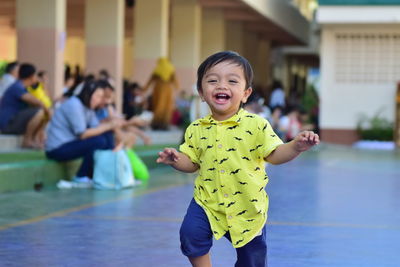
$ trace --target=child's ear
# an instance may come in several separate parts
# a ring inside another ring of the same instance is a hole
[[[247,100],[251,94],[252,92],[252,87],[248,87],[250,88],[245,89],[245,93],[243,99],[242,98],[242,103],[246,103],[247,101]]]
[[[198,92],[202,102],[205,102],[204,95],[203,96],[203,91],[202,90],[198,90]]]

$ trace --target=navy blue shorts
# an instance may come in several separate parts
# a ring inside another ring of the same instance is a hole
[[[180,233],[181,249],[183,254],[188,257],[198,257],[207,254],[212,247],[213,237],[209,221],[205,212],[202,207],[197,204],[193,198],[190,204],[180,229]],[[244,246],[236,249],[237,255],[237,259],[235,267],[267,267],[267,256],[266,233],[265,225],[262,231],[262,235],[256,237]],[[229,232],[224,236],[230,241]]]

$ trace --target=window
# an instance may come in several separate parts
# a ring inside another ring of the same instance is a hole
[[[335,37],[336,60],[335,64],[336,74],[336,81],[342,83],[374,83],[398,81],[400,78],[400,33],[337,33]]]

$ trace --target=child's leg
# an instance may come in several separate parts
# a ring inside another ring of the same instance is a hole
[[[196,267],[210,267],[211,263],[209,253],[209,251],[212,245],[212,233],[210,225],[207,216],[202,208],[192,199],[182,224],[180,231],[181,249],[183,254],[188,257],[192,265]]]
[[[193,258],[189,257],[189,261],[190,261],[193,267],[209,267],[213,266],[211,264],[210,254],[208,252],[207,254],[202,256],[196,257]]]
[[[237,262],[235,263],[235,267],[267,267],[267,255],[266,232],[266,226],[262,230],[262,234],[256,237],[251,241],[242,247],[236,249],[237,255]],[[226,236],[229,240],[230,240],[230,236]]]

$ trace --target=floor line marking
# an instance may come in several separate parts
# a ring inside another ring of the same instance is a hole
[[[20,221],[13,223],[0,226],[0,231],[16,227],[34,223],[47,219],[56,217],[60,217],[66,214],[73,212],[80,211],[85,209],[103,205],[122,200],[133,198],[152,193],[163,190],[188,184],[189,183],[180,183],[172,185],[158,187],[129,195],[127,196],[123,196],[107,200],[94,203],[90,203],[70,208],[45,215],[40,216]]]
[[[356,224],[334,223],[324,223],[302,222],[292,222],[272,221],[268,221],[267,225],[292,226],[316,227],[337,228],[355,228],[378,229],[389,229],[400,230],[400,226],[394,225],[370,225]],[[143,221],[166,222],[182,222],[184,218],[162,217],[148,217],[136,216],[132,217],[128,216],[99,216],[77,215],[68,215],[67,218],[86,219],[94,219],[92,220],[101,219],[106,220],[129,221]]]

